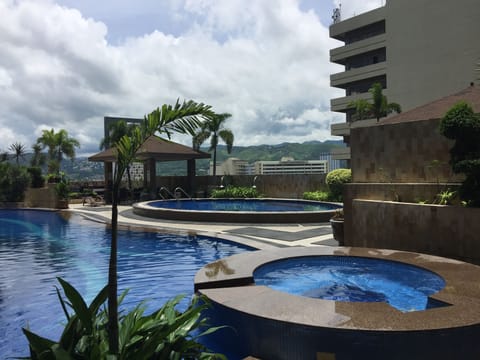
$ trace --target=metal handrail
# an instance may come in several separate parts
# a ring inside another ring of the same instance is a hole
[[[179,186],[174,189],[174,193],[175,195],[178,191],[179,192],[186,196],[186,197],[191,199],[192,197],[183,189]],[[177,196],[175,196],[173,197],[177,198]]]
[[[167,199],[162,195],[162,191],[163,191],[168,194],[169,198],[173,199],[174,197],[175,199],[175,195],[171,192],[166,187],[162,186],[163,187],[160,187],[158,191],[158,195],[163,199]]]

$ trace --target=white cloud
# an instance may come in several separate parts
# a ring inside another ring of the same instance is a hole
[[[132,36],[116,44],[109,43],[107,25],[74,9],[58,5],[52,0],[32,0],[14,1],[0,0],[0,44],[0,131],[7,136],[7,143],[20,140],[30,147],[44,128],[64,128],[82,143],[81,153],[96,152],[103,133],[103,115],[141,117],[163,103],[171,103],[178,99],[191,99],[212,105],[215,111],[232,113],[232,117],[226,125],[233,130],[237,145],[324,140],[330,137],[329,123],[341,120],[341,116],[329,111],[329,98],[342,95],[341,91],[329,87],[329,75],[340,68],[329,63],[329,49],[338,45],[328,37],[328,30],[313,11],[302,11],[297,0],[277,0],[274,6],[264,0],[170,0],[169,5],[171,19],[191,19],[190,25],[179,34],[173,35],[158,30],[139,36]],[[359,2],[351,0],[341,4]],[[178,138],[187,143],[190,139]]]

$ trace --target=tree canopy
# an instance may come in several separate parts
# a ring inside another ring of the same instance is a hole
[[[43,130],[41,136],[37,140],[37,142],[43,149],[48,148],[48,169],[49,173],[59,174],[61,162],[65,156],[73,160],[75,157],[75,148],[80,147],[80,143],[76,139],[69,137],[67,130],[62,129],[57,132],[53,129],[49,130]]]
[[[383,93],[382,85],[378,82],[373,84],[369,91],[372,96],[372,103],[365,99],[359,99],[354,101],[349,104],[349,108],[354,108],[354,120],[362,120],[371,118],[375,118],[377,121],[393,112],[400,113],[401,111],[401,106],[397,103],[393,102],[389,104],[387,97]]]
[[[209,151],[213,151],[214,154],[213,159],[213,176],[216,176],[216,167],[217,149],[219,138],[225,142],[227,146],[227,152],[230,153],[233,147],[234,137],[233,133],[230,129],[224,128],[224,122],[232,115],[228,113],[224,113],[220,114],[214,114],[203,123],[199,131],[193,136],[193,147],[195,150],[199,150],[201,145],[210,137],[210,146]]]

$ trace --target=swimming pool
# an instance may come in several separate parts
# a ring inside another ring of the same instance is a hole
[[[341,209],[341,205],[333,203],[293,199],[275,199],[271,198],[253,199],[246,199],[231,198],[227,199],[178,199],[150,201],[134,204],[133,210],[136,214],[149,217],[173,220],[222,222],[267,223],[287,223],[327,222],[331,218],[336,209]]]
[[[20,328],[27,326],[40,335],[56,339],[62,329],[63,314],[55,292],[56,277],[60,276],[74,285],[89,302],[107,282],[110,232],[105,225],[94,223],[75,214],[25,210],[0,210],[0,323],[0,358],[24,356],[28,354],[27,343]],[[146,298],[149,310],[156,309],[172,296],[183,293],[188,296],[180,306],[186,307],[189,295],[193,294],[193,279],[197,270],[207,263],[223,257],[251,250],[250,248],[212,237],[191,235],[175,235],[150,232],[120,230],[119,235],[118,266],[119,290],[131,289],[122,306],[129,309]]]

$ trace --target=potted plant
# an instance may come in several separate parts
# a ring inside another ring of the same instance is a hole
[[[334,214],[330,220],[330,222],[334,239],[338,241],[339,246],[344,246],[344,214],[343,209],[338,209],[340,210],[336,210]]]
[[[68,180],[64,174],[61,174],[60,179],[60,181],[55,184],[55,190],[57,197],[57,208],[63,209],[68,208],[68,202],[70,190],[68,182]]]

